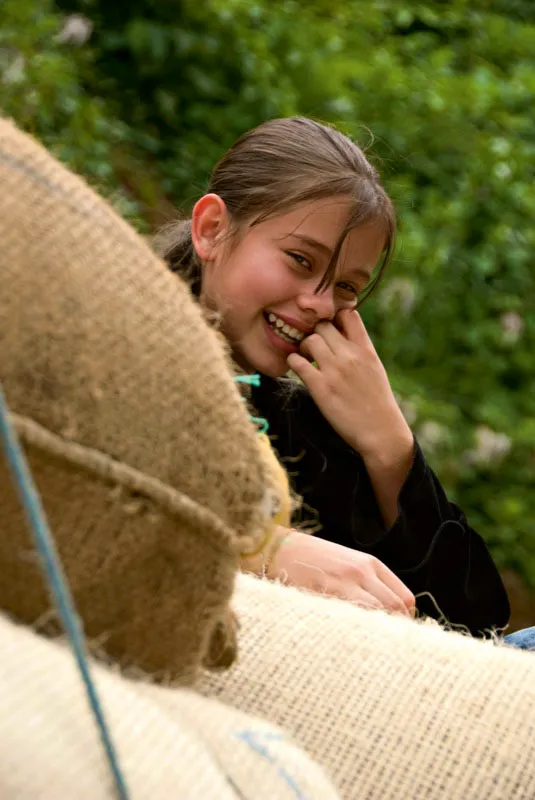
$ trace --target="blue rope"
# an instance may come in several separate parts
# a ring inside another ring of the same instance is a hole
[[[0,438],[3,443],[6,454],[32,533],[47,578],[79,669],[105,752],[113,777],[118,800],[128,800],[129,794],[92,677],[90,673],[87,648],[80,621],[75,609],[73,600],[37,490],[25,458],[16,432],[10,420],[5,396],[0,384]]]

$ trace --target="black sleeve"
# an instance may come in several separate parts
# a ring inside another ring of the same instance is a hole
[[[294,487],[304,500],[297,522],[317,519],[320,527],[316,535],[339,544],[370,553],[378,558],[397,574],[416,596],[419,611],[456,627],[467,628],[473,635],[482,635],[490,629],[506,627],[510,613],[508,598],[498,571],[483,540],[468,524],[461,510],[448,500],[438,480],[428,465],[417,442],[412,467],[399,495],[399,516],[391,528],[386,530],[363,460],[333,430],[320,413],[309,394],[301,387],[290,394],[283,389],[276,394],[272,393],[268,402],[264,399],[262,412],[268,419],[274,444],[291,475]]]
[[[510,611],[507,595],[498,571],[482,537],[471,528],[461,510],[454,504],[449,502],[437,478],[426,462],[420,447],[416,444],[414,463],[399,496],[399,515],[395,523],[378,541],[373,554],[385,562],[403,581],[418,598],[417,604],[420,611],[448,623],[453,627],[465,625],[474,635],[480,635],[492,628],[504,628],[509,621]]]

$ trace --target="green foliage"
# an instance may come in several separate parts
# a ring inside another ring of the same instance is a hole
[[[238,134],[269,117],[301,113],[337,123],[371,151],[398,206],[401,230],[397,261],[382,290],[363,312],[401,402],[434,467],[475,526],[485,535],[501,565],[517,568],[535,584],[535,369],[532,358],[535,341],[534,275],[531,263],[535,242],[535,63],[535,17],[530,0],[463,1],[313,0],[306,4],[291,0],[181,0],[114,0],[5,0],[0,6],[0,102],[4,110],[39,136],[62,158],[112,196],[145,229],[163,221],[173,206],[187,206],[203,190],[211,166]],[[80,14],[93,25],[90,35],[74,37],[67,27],[73,14]]]
[[[0,5],[0,108],[3,114],[12,118],[43,141],[57,157],[63,160],[109,196],[125,216],[138,216],[139,208],[118,183],[114,163],[116,149],[130,142],[130,131],[108,108],[103,98],[85,91],[81,79],[82,72],[89,67],[93,58],[92,52],[64,38],[64,20],[52,0],[4,0]]]

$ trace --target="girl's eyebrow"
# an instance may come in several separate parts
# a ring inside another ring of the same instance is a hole
[[[304,243],[320,251],[325,255],[330,258],[332,254],[332,250],[329,246],[322,242],[312,237],[310,237],[304,234],[296,233],[291,233],[290,237],[298,239]]]
[[[298,233],[291,233],[290,237],[299,239],[300,241],[321,252],[329,258],[332,256],[332,249],[324,243],[312,237]],[[360,268],[358,269],[350,270],[353,274],[358,275],[368,281],[370,280],[372,269],[369,273],[366,269]]]

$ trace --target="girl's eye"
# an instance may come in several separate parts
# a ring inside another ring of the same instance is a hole
[[[288,255],[301,267],[308,271],[312,271],[313,268],[311,262],[304,256],[296,252],[288,251]]]
[[[345,282],[341,282],[337,284],[337,288],[346,296],[350,297],[352,299],[357,299],[359,294],[359,290],[351,284]]]

